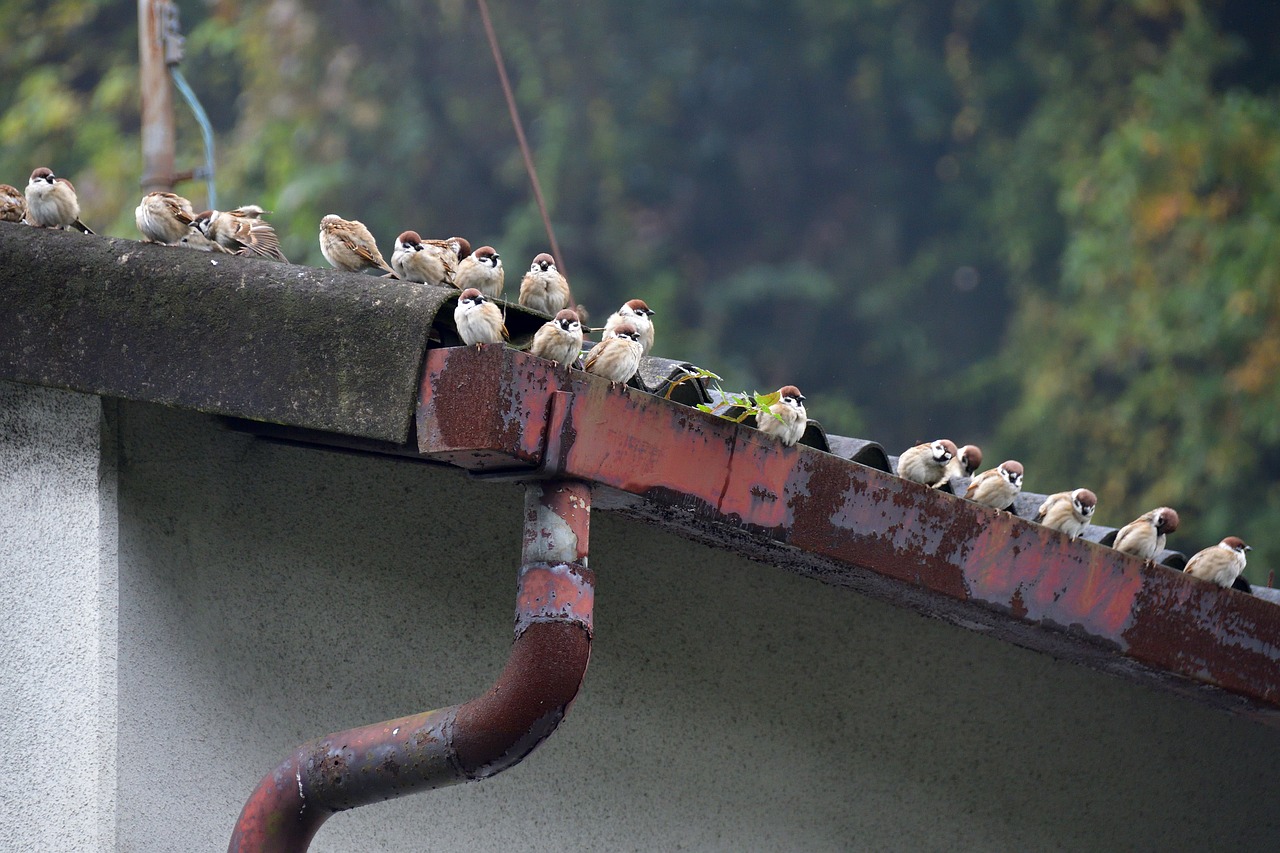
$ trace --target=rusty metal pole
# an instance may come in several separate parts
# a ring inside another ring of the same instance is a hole
[[[230,853],[301,853],[325,821],[338,811],[453,784],[485,779],[517,764],[553,732],[568,711],[581,686],[590,656],[595,579],[587,564],[591,486],[580,481],[552,480],[530,483],[526,488],[523,557],[518,583],[514,643],[505,668],[489,692],[466,703],[332,734],[304,744],[264,777],[243,808],[229,844]]]
[[[172,4],[169,0],[138,0],[139,42],[139,62],[141,105],[142,188],[144,192],[173,190],[175,171],[175,123],[170,80],[168,74],[162,33],[167,14]]]

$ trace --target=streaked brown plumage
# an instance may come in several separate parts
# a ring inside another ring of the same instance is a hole
[[[795,385],[787,385],[778,389],[779,400],[768,407],[771,414],[760,412],[756,415],[756,427],[762,432],[781,441],[784,446],[794,446],[803,435],[807,424],[807,414],[804,404],[805,397]]]
[[[940,439],[929,443],[923,443],[912,447],[902,453],[898,462],[898,477],[926,485],[937,483],[944,475],[948,462],[956,457],[957,451],[956,445],[948,439]]]
[[[1202,580],[1208,581],[1222,587],[1231,587],[1246,567],[1246,553],[1252,549],[1238,537],[1231,536],[1223,539],[1219,544],[1196,553],[1187,563],[1184,572]]]
[[[487,300],[477,289],[469,288],[461,293],[454,311],[455,326],[465,345],[501,343],[509,337],[503,321],[502,311],[497,305]]]
[[[1166,548],[1166,534],[1176,531],[1180,520],[1176,511],[1168,507],[1159,507],[1145,513],[1119,530],[1113,543],[1115,549],[1135,556],[1147,562],[1153,561],[1156,556]]]
[[[1096,508],[1097,499],[1095,494],[1088,489],[1080,488],[1073,491],[1056,493],[1047,497],[1040,507],[1034,521],[1052,529],[1066,533],[1072,540],[1076,539],[1089,523]]]
[[[25,196],[19,189],[7,184],[0,184],[0,221],[15,222],[13,223],[23,222],[26,216],[27,209]]]
[[[157,191],[145,194],[135,210],[135,224],[146,241],[170,245],[178,243],[186,236],[195,220],[195,215],[190,201],[183,197],[170,192]]]
[[[531,349],[533,355],[566,365],[572,365],[579,356],[583,341],[583,330],[577,314],[574,310],[566,308],[557,313],[556,317],[539,328],[535,335]]]
[[[74,187],[68,179],[57,177],[48,167],[40,167],[32,171],[25,193],[27,208],[27,223],[39,227],[74,228],[88,234],[95,233],[80,221],[80,207]]]
[[[1006,510],[1021,491],[1024,472],[1022,464],[1014,460],[1007,460],[997,467],[977,475],[970,483],[964,497],[969,500],[1000,510]]]
[[[455,285],[461,288],[476,287],[488,298],[497,299],[502,297],[504,284],[505,272],[500,256],[492,246],[481,246],[468,256],[459,261],[454,281]]]
[[[536,256],[529,270],[522,279],[518,298],[519,304],[532,310],[553,316],[564,308],[573,307],[569,286],[566,278],[559,272],[551,255],[544,252]]]
[[[607,379],[613,384],[628,382],[637,372],[641,357],[641,347],[636,329],[628,324],[623,324],[615,330],[614,336],[597,344],[588,353],[583,367],[586,371]]]
[[[346,220],[334,214],[324,216],[320,224],[319,241],[323,256],[334,268],[352,272],[361,272],[367,269],[379,269],[395,277],[396,273],[384,260],[370,231],[363,223],[357,220]]]

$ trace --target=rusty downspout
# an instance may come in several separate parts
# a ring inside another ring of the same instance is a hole
[[[487,693],[463,704],[335,733],[302,745],[263,778],[241,811],[228,848],[233,853],[279,853],[305,851],[322,824],[335,812],[443,786],[488,778],[519,763],[559,725],[580,689],[590,655],[595,579],[587,564],[591,486],[576,480],[547,480],[526,485],[524,534],[517,595],[514,644],[502,673]]]

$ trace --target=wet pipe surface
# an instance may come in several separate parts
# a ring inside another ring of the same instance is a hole
[[[503,471],[514,476],[561,475],[609,486],[641,500],[653,510],[673,511],[694,522],[699,538],[723,543],[771,562],[781,551],[840,570],[870,572],[901,585],[903,603],[912,603],[921,591],[968,607],[975,624],[990,624],[993,615],[1023,632],[1053,632],[1052,640],[1031,639],[1026,645],[1059,649],[1081,646],[1080,660],[1124,672],[1129,661],[1183,681],[1181,687],[1214,686],[1244,701],[1236,709],[1280,726],[1280,607],[1242,592],[1220,589],[1084,540],[1070,541],[1062,534],[811,448],[786,448],[753,429],[509,349],[494,347],[433,349],[427,353],[417,420],[419,453],[480,473]]]

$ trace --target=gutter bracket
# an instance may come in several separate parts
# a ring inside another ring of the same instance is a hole
[[[479,481],[526,482],[558,478],[564,475],[565,463],[577,434],[570,422],[571,408],[574,396],[574,392],[558,390],[550,394],[547,416],[541,443],[541,461],[535,468],[507,468],[467,471],[469,477]]]

